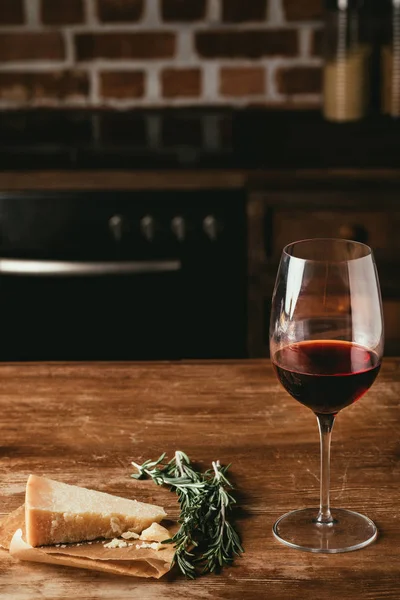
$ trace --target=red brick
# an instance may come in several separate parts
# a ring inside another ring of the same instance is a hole
[[[201,74],[200,70],[195,68],[179,69],[170,68],[163,71],[161,76],[162,88],[162,94],[164,98],[187,97],[198,97],[201,93]]]
[[[142,71],[121,71],[113,72],[102,72],[100,76],[101,88],[101,95],[105,98],[126,99],[143,97],[145,89],[145,73]]]
[[[314,57],[315,56],[321,57],[323,53],[324,37],[324,30],[322,29],[318,29],[313,32],[312,36],[311,45],[311,53]]]
[[[221,69],[220,78],[220,93],[224,96],[240,97],[243,96],[260,95],[265,93],[265,70],[261,67],[226,67]]]
[[[41,5],[41,18],[43,23],[47,25],[59,25],[80,23],[84,21],[83,0],[42,0]]]
[[[0,25],[18,25],[24,23],[24,13],[23,0],[1,0],[0,7]]]
[[[265,21],[267,17],[267,0],[223,0],[222,9],[222,18],[224,22],[230,22],[234,23],[254,21]]]
[[[0,33],[0,61],[20,61],[43,60],[60,60],[64,59],[64,43],[61,34],[57,32],[44,32],[40,33],[28,32],[22,33]]]
[[[283,0],[284,10],[287,21],[304,21],[321,19],[323,14],[323,0]]]
[[[145,59],[168,58],[173,57],[175,53],[176,39],[173,33],[138,32],[136,33],[123,33],[80,34],[76,35],[76,51],[78,61],[85,61],[99,58],[110,59]]]
[[[259,58],[265,56],[295,56],[298,51],[298,40],[297,31],[288,29],[262,30],[259,29],[253,30],[248,29],[244,31],[232,30],[203,31],[196,34],[196,48],[199,55],[205,58]]]
[[[97,0],[97,10],[100,21],[105,22],[135,22],[140,20],[143,16],[144,4],[144,0]]]
[[[88,96],[89,88],[89,84],[87,74],[80,72],[61,71],[59,72],[37,72],[33,73],[5,72],[0,73],[0,98],[3,99],[18,102],[24,102],[41,99],[55,99],[59,100],[77,96],[84,98]]]
[[[204,19],[206,15],[207,0],[161,0],[161,12],[163,20],[167,22],[190,22]]]
[[[297,66],[293,67],[280,68],[276,76],[278,92],[286,95],[301,94],[316,94],[321,92],[322,86],[322,70],[318,67],[308,67]]]

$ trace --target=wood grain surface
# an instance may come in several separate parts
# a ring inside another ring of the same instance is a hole
[[[33,190],[74,190],[78,191],[89,190],[141,190],[145,189],[156,190],[198,190],[211,188],[216,189],[239,189],[245,187],[246,177],[244,171],[222,170],[167,170],[161,171],[107,170],[85,171],[76,170],[46,171],[6,171],[0,172],[0,191],[10,191]]]
[[[158,190],[240,189],[246,187],[253,190],[278,189],[294,189],[324,186],[338,184],[345,188],[354,182],[359,189],[374,183],[381,186],[393,184],[397,186],[400,182],[400,168],[340,169],[329,168],[311,169],[251,169],[235,168],[233,169],[200,169],[194,170],[184,169],[150,170],[142,171],[117,169],[95,170],[56,170],[0,171],[0,192],[30,190],[48,191],[65,190],[141,190],[145,189]]]
[[[121,600],[186,599],[331,599],[398,600],[400,596],[400,426],[400,359],[387,359],[373,388],[360,402],[342,411],[335,426],[332,450],[332,504],[366,513],[379,526],[379,539],[372,545],[357,552],[335,555],[312,555],[283,547],[273,538],[271,527],[278,516],[291,509],[318,505],[319,456],[317,426],[313,414],[290,398],[278,384],[268,361],[140,364],[118,363],[0,365],[0,512],[5,514],[22,504],[27,477],[31,472],[116,494],[163,504],[171,515],[177,515],[174,495],[150,483],[130,480],[130,460],[140,461],[182,448],[204,468],[214,459],[232,463],[231,474],[236,483],[239,502],[238,523],[246,553],[221,575],[203,577],[191,583],[173,572],[160,581],[145,581],[68,568],[16,562],[0,549],[0,599],[5,600],[59,599],[65,598]]]

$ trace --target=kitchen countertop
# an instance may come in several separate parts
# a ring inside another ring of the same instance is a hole
[[[354,169],[278,169],[274,170],[240,169],[222,169],[186,170],[180,169],[145,171],[125,170],[46,170],[0,171],[0,192],[45,191],[51,192],[62,191],[105,191],[176,190],[245,189],[249,191],[316,190],[342,190],[372,191],[393,190],[398,192],[400,181],[400,169]]]
[[[251,190],[346,188],[365,189],[398,188],[400,181],[400,121],[376,115],[359,122],[342,124],[325,122],[318,110],[293,111],[252,108],[237,110],[216,107],[179,109],[118,111],[94,110],[62,110],[40,109],[20,111],[0,111],[0,191],[39,190],[62,190],[219,189],[247,188]]]
[[[314,555],[285,548],[274,539],[270,528],[278,516],[291,509],[317,505],[319,457],[317,425],[311,412],[291,399],[279,386],[269,361],[254,361],[167,363],[0,364],[0,469],[1,512],[5,514],[22,504],[27,476],[30,472],[128,497],[138,488],[143,501],[161,502],[172,515],[177,513],[173,495],[149,482],[137,484],[129,478],[131,459],[140,462],[181,448],[204,467],[217,458],[223,463],[232,462],[231,474],[237,485],[240,510],[238,523],[246,553],[220,576],[209,576],[190,582],[171,574],[159,581],[139,580],[62,567],[17,563],[4,551],[0,551],[0,595],[3,600],[31,600],[36,598],[125,599],[136,597],[142,600],[201,598],[335,599],[396,600],[400,597],[399,522],[400,491],[399,482],[400,359],[386,359],[377,382],[365,398],[339,415],[334,432],[332,450],[332,504],[366,513],[379,527],[379,538],[373,545],[354,553],[334,555]]]

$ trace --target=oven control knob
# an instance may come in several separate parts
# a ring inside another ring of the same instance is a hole
[[[217,220],[215,216],[213,215],[209,215],[203,219],[203,230],[207,237],[212,241],[216,241],[218,236],[219,229],[219,225]]]
[[[116,243],[120,243],[122,239],[124,232],[126,228],[126,223],[125,219],[122,215],[116,214],[110,218],[108,223],[110,232],[113,238]]]
[[[181,216],[177,216],[172,219],[171,224],[171,229],[176,238],[179,242],[183,242],[185,240],[186,236],[186,223],[183,217]]]
[[[152,242],[154,240],[156,227],[155,226],[155,222],[153,217],[149,215],[146,215],[141,219],[140,224],[140,229],[143,236],[148,242]]]

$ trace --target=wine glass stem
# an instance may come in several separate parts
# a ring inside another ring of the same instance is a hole
[[[332,414],[316,414],[320,433],[321,462],[320,475],[320,507],[316,522],[323,524],[332,524],[334,520],[331,514],[329,497],[330,491],[330,456],[331,434],[336,416]]]

